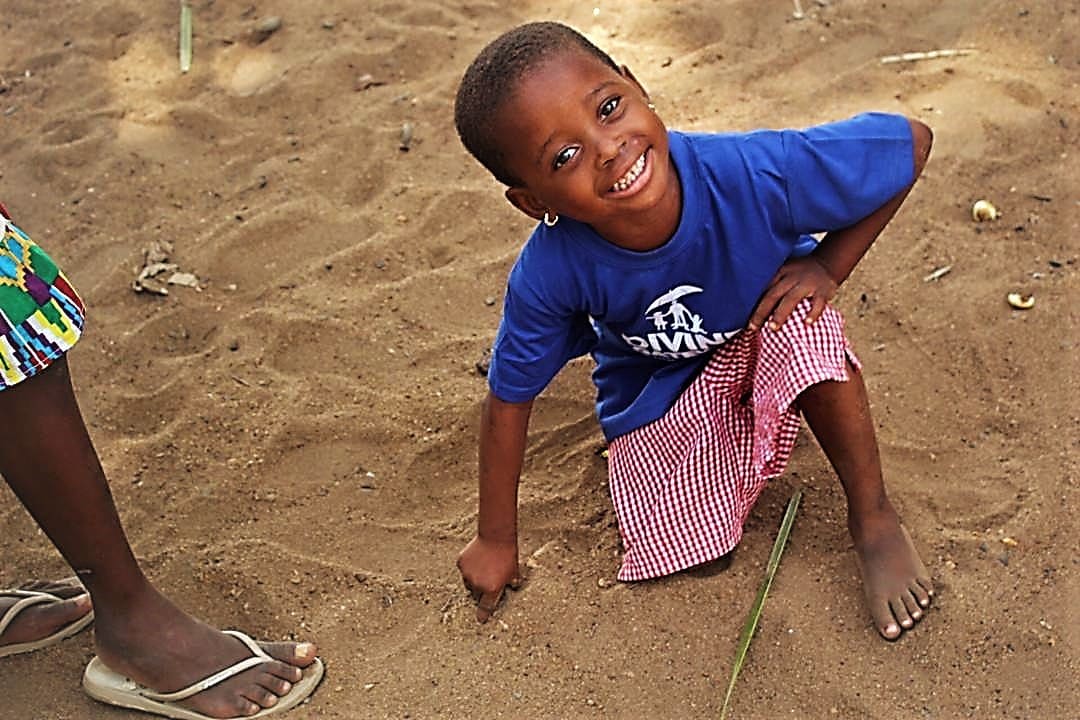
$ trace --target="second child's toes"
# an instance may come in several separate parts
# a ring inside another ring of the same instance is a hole
[[[258,684],[279,697],[287,695],[293,687],[293,683],[268,673],[264,673],[257,678]]]
[[[209,706],[200,711],[209,717],[247,717],[260,712],[263,708],[245,694],[232,696],[227,698],[219,698]]]
[[[270,691],[263,688],[249,690],[245,695],[249,700],[257,704],[262,708],[268,708],[274,706],[278,701],[278,697]]]
[[[259,667],[265,672],[283,680],[294,683],[302,679],[303,675],[303,671],[296,666],[278,661],[275,661]]]
[[[272,643],[259,643],[264,650],[282,665],[296,671],[295,676],[291,673],[281,676],[294,682],[299,680],[302,675],[298,668],[304,668],[312,664],[317,656],[317,648],[313,643],[305,642],[297,643],[276,642]]]

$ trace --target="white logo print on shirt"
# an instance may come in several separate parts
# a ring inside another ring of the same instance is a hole
[[[694,357],[722,344],[739,333],[740,329],[724,332],[709,332],[702,327],[703,317],[694,313],[680,300],[687,296],[702,292],[702,288],[690,285],[682,285],[674,288],[655,299],[645,311],[645,317],[651,321],[656,331],[642,336],[622,335],[623,340],[639,353],[653,357],[674,359]]]

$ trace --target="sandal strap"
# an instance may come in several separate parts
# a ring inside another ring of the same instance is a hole
[[[25,608],[42,603],[53,603],[62,601],[62,598],[46,592],[13,589],[0,591],[0,597],[17,597],[22,598],[6,610],[0,620],[0,633],[1,635]]]
[[[226,629],[225,633],[237,638],[252,652],[253,656],[240,661],[186,687],[172,693],[158,693],[147,689],[141,690],[139,694],[149,699],[164,702],[175,702],[183,700],[208,689],[240,673],[274,659],[261,649],[254,640],[242,632]]]

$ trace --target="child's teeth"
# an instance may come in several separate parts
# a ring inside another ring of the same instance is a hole
[[[623,178],[621,178],[613,185],[613,189],[617,192],[627,189],[637,179],[644,168],[645,162],[645,154],[643,153],[634,164]]]

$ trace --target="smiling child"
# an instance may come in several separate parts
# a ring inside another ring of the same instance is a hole
[[[481,622],[492,614],[507,585],[518,586],[517,491],[532,403],[568,360],[590,352],[596,363],[597,413],[609,446],[610,487],[624,550],[619,580],[636,582],[720,560],[740,542],[744,521],[768,480],[784,472],[803,415],[838,475],[848,502],[848,522],[871,616],[883,638],[894,640],[920,620],[934,595],[930,578],[885,491],[880,461],[860,366],[844,334],[842,317],[828,302],[900,206],[926,162],[933,137],[925,124],[899,116],[872,113],[800,131],[762,131],[740,134],[688,134],[667,130],[634,75],[571,28],[555,23],[531,23],[511,30],[487,46],[468,68],[458,92],[454,118],[464,146],[501,182],[510,203],[539,222],[511,271],[490,367],[480,435],[478,532],[457,559],[464,581],[476,597]]]

